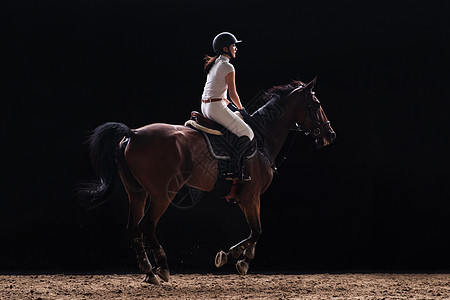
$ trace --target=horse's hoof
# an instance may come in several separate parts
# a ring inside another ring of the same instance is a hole
[[[166,282],[170,281],[169,280],[170,274],[169,270],[165,269],[160,268],[162,267],[158,267],[156,271],[157,274],[160,278]]]
[[[243,255],[247,258],[251,260],[254,259],[255,255],[255,244],[250,245],[246,250],[245,248]]]
[[[144,282],[156,285],[159,285],[160,284],[158,279],[156,277],[154,273],[152,272],[146,274],[146,279],[145,277]]]
[[[219,268],[226,264],[228,260],[228,254],[221,250],[222,251],[218,252],[215,258],[215,265],[218,269]]]
[[[248,271],[249,267],[249,263],[244,260],[241,260],[236,263],[236,268],[239,274],[242,275],[246,275]]]

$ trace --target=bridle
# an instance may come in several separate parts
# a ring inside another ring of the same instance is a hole
[[[326,132],[331,132],[332,130],[330,121],[326,121],[324,122],[320,121],[315,112],[317,112],[321,106],[320,102],[316,96],[315,97],[315,92],[311,91],[310,93],[311,97],[307,96],[305,105],[306,107],[306,111],[305,116],[303,121],[299,123],[295,122],[295,126],[292,130],[303,132],[306,136],[312,134],[313,138],[317,141],[318,139],[323,138]],[[303,128],[302,124],[304,124],[308,118],[308,115],[311,120],[312,124],[312,128],[307,131]],[[297,89],[292,92],[293,94]],[[303,85],[300,89],[304,87]]]
[[[278,168],[287,158],[287,156],[294,144],[298,132],[302,132],[306,135],[312,134],[316,144],[318,147],[322,146],[319,141],[323,138],[326,132],[333,132],[330,121],[321,122],[318,118],[316,113],[314,113],[314,109],[316,112],[321,106],[320,102],[313,91],[310,91],[311,98],[307,96],[305,105],[306,107],[306,112],[303,121],[299,123],[295,122],[294,127],[289,130],[292,131],[296,134],[292,138],[289,145],[281,156],[280,161],[275,164],[274,163],[272,167],[276,173]],[[312,124],[312,129],[306,131],[302,126],[307,120],[308,116],[310,117]],[[305,87],[305,84],[293,90],[290,94],[297,92]]]

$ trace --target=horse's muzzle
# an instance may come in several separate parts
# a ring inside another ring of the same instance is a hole
[[[316,138],[315,137],[315,142],[317,149],[319,149],[326,146],[331,144],[335,139],[336,138],[336,134],[330,125],[322,134],[318,134]]]
[[[336,133],[333,131],[331,131],[330,134],[330,143],[332,143],[336,137]]]

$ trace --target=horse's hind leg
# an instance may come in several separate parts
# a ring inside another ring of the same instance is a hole
[[[147,255],[144,244],[143,235],[138,226],[139,223],[145,215],[146,202],[148,198],[148,193],[136,180],[131,173],[126,164],[124,156],[124,152],[119,150],[118,162],[119,160],[119,174],[129,199],[129,215],[127,228],[130,234],[131,240],[137,255],[137,259],[140,270],[147,275],[146,281],[155,284],[160,284],[152,270],[152,267]],[[122,150],[124,149],[124,144],[122,144]]]
[[[128,225],[128,229],[130,233],[131,239],[137,255],[137,259],[140,270],[147,275],[146,278],[146,282],[156,284],[160,284],[156,277],[152,270],[152,267],[147,255],[144,244],[143,235],[138,226],[144,215],[145,209],[146,200],[148,197],[148,193],[145,191],[135,192],[137,191],[129,191],[127,188],[128,197],[129,195],[130,207]]]
[[[165,281],[169,281],[170,273],[169,269],[166,255],[162,247],[159,243],[156,237],[155,233],[158,222],[160,218],[166,210],[171,200],[169,197],[165,196],[160,197],[156,196],[152,196],[152,200],[146,213],[144,217],[139,224],[139,229],[143,232],[144,236],[150,247],[154,257],[157,268],[156,272],[158,276]]]

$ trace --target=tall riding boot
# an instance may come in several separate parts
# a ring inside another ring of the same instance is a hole
[[[256,139],[250,140],[247,136],[243,136],[238,138],[236,142],[234,143],[233,147],[235,151],[235,158],[238,163],[238,168],[236,172],[233,177],[241,183],[246,182],[251,180],[251,177],[245,174],[245,157],[251,154],[251,151],[256,142]]]
[[[250,176],[245,174],[245,160],[246,162],[245,156],[242,156],[239,162],[239,167],[237,177],[238,177],[238,181],[239,183],[243,183],[251,180],[251,178]]]
[[[250,181],[251,179],[250,175],[246,175],[245,168],[245,163],[247,159],[247,157],[253,154],[257,147],[257,143],[256,139],[252,139],[248,144],[246,148],[243,152],[241,156],[240,163],[240,181],[243,182]]]

